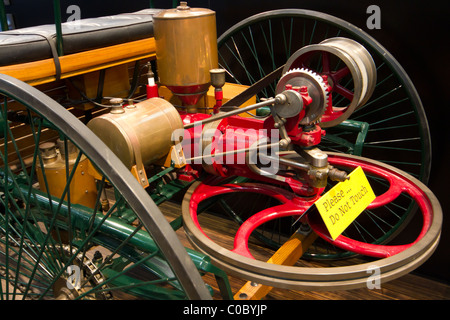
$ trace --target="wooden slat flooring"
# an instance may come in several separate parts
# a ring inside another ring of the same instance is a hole
[[[263,300],[450,300],[450,285],[433,280],[414,274],[408,274],[386,283],[382,284],[380,289],[372,289],[364,288],[348,290],[330,291],[300,291],[274,288]],[[181,209],[179,203],[170,202],[166,202],[159,206],[161,210],[168,220],[171,221],[181,215]],[[232,242],[231,231],[225,227],[220,235],[207,235],[214,237],[213,241],[219,241],[224,247],[229,246]],[[234,295],[247,281],[247,280],[229,276],[230,284]],[[215,280],[212,275],[204,275],[205,282],[212,286],[215,292],[213,298],[218,300],[222,299]],[[182,242],[187,248],[192,248],[184,233],[183,227],[176,232]],[[210,221],[205,223],[214,223],[216,225],[221,222],[214,218],[209,217]]]

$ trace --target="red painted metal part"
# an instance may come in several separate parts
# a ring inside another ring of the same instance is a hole
[[[342,96],[350,102],[353,100],[354,94],[351,90],[346,89],[341,83],[344,77],[350,73],[350,69],[346,66],[343,67],[337,70],[333,70],[330,66],[330,52],[322,52],[322,69],[320,73],[326,83],[332,84],[333,85],[328,85],[329,101],[328,105],[321,119],[322,123],[334,120],[340,117],[347,109],[347,107],[342,107],[340,108],[332,106],[332,98],[334,92]],[[313,53],[303,55],[293,62],[290,68],[309,68],[310,66],[306,62]]]
[[[316,198],[305,200],[288,191],[275,186],[265,184],[255,183],[231,184],[217,185],[211,184],[201,183],[195,190],[190,199],[190,213],[192,220],[199,230],[207,236],[203,231],[198,221],[197,212],[199,203],[213,196],[222,195],[237,192],[248,192],[262,194],[269,196],[283,203],[278,206],[272,207],[257,213],[245,221],[240,227],[235,236],[233,252],[234,252],[253,259],[248,247],[248,241],[251,234],[257,227],[269,221],[280,218],[290,216],[302,216],[310,206],[318,199]],[[216,179],[215,182],[220,181]]]
[[[210,154],[217,152],[243,149],[251,146],[256,141],[266,138],[270,140],[274,137],[270,136],[271,131],[266,129],[265,122],[257,119],[245,118],[237,116],[222,119],[217,127],[217,134],[212,141]],[[212,163],[208,172],[221,177],[238,176],[244,177],[269,183],[273,183],[273,179],[262,176],[251,171],[245,161],[245,152],[240,152],[233,155],[228,155],[209,159]],[[194,162],[189,163],[189,167],[199,172],[203,170],[202,161],[199,157],[202,156],[202,135],[203,125],[196,127],[190,128],[185,131],[183,143],[183,151],[191,157],[198,157]],[[283,185],[289,186],[297,195],[312,196],[318,193],[316,189],[301,181],[289,176],[285,176]],[[196,122],[210,117],[210,115],[197,113],[193,114],[180,114],[184,124]],[[221,148],[215,148],[221,144]]]
[[[205,154],[203,149],[202,142],[204,138],[203,132],[204,126],[200,124],[185,130],[183,145],[183,149],[190,159],[195,158],[194,163],[188,163],[193,168],[198,171],[202,170],[202,156],[208,156],[224,152],[240,150],[256,146],[255,142],[259,142],[263,145],[267,143],[272,143],[280,139],[278,132],[274,127],[274,121],[271,116],[264,120],[235,116],[231,116],[220,120],[219,124],[213,129],[207,129],[216,131],[211,141],[210,150]],[[261,175],[252,172],[245,161],[246,155],[246,151],[242,151],[232,154],[228,154],[206,159],[210,162],[209,173],[224,177],[233,176],[240,176],[270,182],[270,179],[261,178]],[[312,146],[320,143],[321,137],[326,133],[319,126],[315,125],[305,131],[297,124],[302,117],[298,116],[288,119],[285,125],[289,135],[293,143],[303,146]],[[291,177],[285,177],[285,184],[289,185],[297,194],[306,195],[312,195],[316,193],[315,189]],[[211,115],[199,113],[180,113],[182,120],[185,125],[201,121],[210,117]],[[268,155],[274,155],[270,151]]]
[[[431,225],[433,216],[431,205],[423,191],[410,181],[393,171],[373,165],[362,160],[355,160],[337,156],[329,156],[330,165],[351,168],[361,166],[365,173],[385,179],[389,184],[389,189],[379,196],[369,205],[367,209],[373,209],[388,204],[397,198],[402,192],[411,196],[416,202],[422,212],[423,222],[422,229],[416,240],[408,244],[395,246],[371,244],[354,240],[341,235],[334,242],[330,237],[322,220],[315,215],[315,219],[305,216],[312,229],[322,238],[336,246],[345,250],[368,256],[383,258],[397,254],[417,243],[426,233]],[[322,194],[323,189],[317,190],[316,196],[312,198],[300,197],[291,192],[272,185],[256,183],[216,185],[218,180],[214,180],[207,183],[201,183],[193,193],[190,202],[190,215],[197,227],[203,232],[197,218],[197,209],[200,202],[214,196],[238,192],[248,192],[264,194],[280,201],[281,205],[268,208],[253,215],[242,224],[235,236],[233,252],[253,259],[248,247],[248,240],[252,232],[263,223],[286,216],[302,216]]]
[[[159,94],[157,85],[146,85],[146,89],[147,97],[148,99],[152,98],[159,97]]]
[[[237,253],[250,258],[253,258],[249,250],[248,243],[250,235],[255,229],[263,224],[272,220],[281,218],[283,217],[296,216],[300,217],[304,215],[307,209],[309,209],[316,199],[307,201],[305,201],[298,197],[294,197],[283,204],[266,209],[255,214],[245,221],[240,227],[235,235],[233,252]]]
[[[167,85],[167,88],[180,98],[184,106],[192,106],[196,105],[201,97],[208,91],[209,87],[209,83],[204,84],[180,86],[173,86]]]
[[[216,88],[215,91],[215,97],[216,103],[213,108],[213,113],[215,114],[219,113],[220,109],[222,105],[223,97],[223,92],[221,88]]]
[[[389,189],[382,194],[377,196],[375,200],[369,205],[367,209],[372,209],[380,207],[389,203],[396,199],[402,192],[407,194],[413,198],[421,211],[423,220],[421,230],[416,240],[408,244],[391,246],[387,245],[379,245],[366,243],[354,240],[341,235],[333,241],[329,236],[322,222],[314,221],[309,221],[311,228],[322,238],[336,246],[345,250],[369,256],[382,258],[397,254],[405,250],[413,245],[423,238],[429,228],[430,228],[433,216],[432,208],[424,192],[410,181],[393,171],[378,167],[366,162],[358,160],[358,161],[342,157],[334,156],[329,158],[330,165],[355,168],[361,166],[366,174],[372,174],[385,179],[389,184]]]

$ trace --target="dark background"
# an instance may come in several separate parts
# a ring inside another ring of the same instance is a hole
[[[432,257],[415,272],[450,284],[450,254],[449,250],[450,236],[450,224],[446,214],[450,209],[450,191],[447,187],[449,180],[450,153],[448,143],[450,136],[447,130],[449,115],[449,93],[450,55],[448,51],[448,42],[450,2],[430,1],[384,0],[380,1],[352,0],[305,0],[301,1],[287,0],[270,1],[266,0],[189,0],[188,5],[192,7],[209,8],[216,11],[218,36],[235,24],[254,14],[274,9],[291,8],[309,9],[326,13],[345,20],[367,32],[385,47],[400,63],[413,82],[421,98],[428,118],[432,139],[432,166],[429,187],[439,199],[444,213],[444,222],[440,245]],[[150,6],[150,0],[133,0],[129,1],[111,0],[61,0],[62,21],[66,21],[69,15],[65,13],[68,5],[78,5],[81,10],[81,18],[89,18],[141,10]],[[13,13],[16,28],[54,23],[53,12],[53,0],[10,0],[11,4],[7,8],[7,13]],[[366,26],[366,20],[371,15],[366,13],[367,7],[373,4],[381,8],[381,30],[369,30]],[[172,0],[152,0],[154,8],[172,8]]]

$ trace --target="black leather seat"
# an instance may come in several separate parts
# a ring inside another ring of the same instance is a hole
[[[63,44],[63,51],[65,55],[147,38],[153,37],[153,15],[162,9],[146,9],[136,12],[96,18],[84,19],[68,22],[62,24]],[[4,66],[46,59],[54,57],[51,49],[51,45],[56,45],[56,32],[55,25],[43,25],[39,26],[0,32],[0,66]]]

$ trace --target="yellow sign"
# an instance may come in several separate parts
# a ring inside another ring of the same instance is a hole
[[[376,197],[361,167],[357,167],[353,172],[349,174],[349,179],[343,182],[337,184],[320,198],[315,204],[333,240],[337,238]]]

